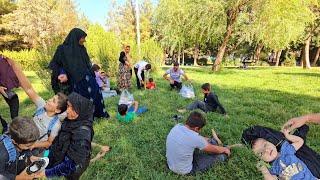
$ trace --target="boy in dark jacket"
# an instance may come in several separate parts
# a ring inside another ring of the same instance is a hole
[[[201,109],[203,111],[207,113],[208,112],[212,112],[217,111],[222,114],[226,116],[227,116],[226,110],[224,108],[220,102],[219,103],[218,96],[212,92],[211,91],[211,87],[209,83],[206,83],[201,86],[202,91],[204,95],[204,101],[201,101],[197,100],[191,104],[187,106],[187,110]],[[186,110],[184,109],[180,110],[177,111],[181,112],[183,112]]]

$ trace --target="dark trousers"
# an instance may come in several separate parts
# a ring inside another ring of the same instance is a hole
[[[19,99],[17,95],[15,95],[10,99],[9,99],[3,96],[3,97],[8,105],[9,105],[10,112],[11,118],[12,119],[18,116],[19,108]]]
[[[144,85],[140,83],[140,81],[137,74],[138,72],[138,68],[134,68],[135,76],[136,76],[137,86],[138,89],[142,89],[140,88],[144,86]],[[144,71],[141,72],[141,77],[144,82],[145,80]]]
[[[170,85],[172,89],[176,87],[176,88],[180,90],[182,87],[182,82],[173,81],[175,82],[172,84],[170,82]]]
[[[79,180],[81,176],[85,171],[89,165],[90,161],[90,159],[87,160],[87,161],[83,166],[76,170],[77,171],[65,177],[67,180]]]
[[[209,110],[205,102],[197,100],[196,101],[189,105],[188,105],[186,109],[189,110],[201,109],[202,111],[206,112],[210,111]]]
[[[3,97],[8,105],[9,105],[11,119],[13,119],[18,116],[19,108],[19,99],[17,95],[14,95],[13,97],[9,99],[3,96]],[[0,120],[2,127],[2,134],[8,130],[8,125],[6,121],[0,116]]]
[[[198,151],[195,151],[193,157],[193,163],[192,161],[193,166],[191,172],[188,174],[193,175],[198,172],[203,172],[207,170],[213,166],[215,164],[219,162],[223,162],[227,160],[227,155],[223,154],[209,154]],[[212,138],[209,142],[210,144],[217,145],[217,141],[216,140]]]

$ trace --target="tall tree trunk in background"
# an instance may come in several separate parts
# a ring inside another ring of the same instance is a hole
[[[238,4],[235,7],[231,7],[231,8],[227,10],[227,22],[226,33],[225,33],[223,41],[218,50],[217,57],[212,67],[212,70],[217,71],[220,69],[220,65],[223,59],[226,48],[229,40],[233,32],[233,28],[239,14],[243,6],[247,4],[250,0],[244,0]]]
[[[278,67],[280,62],[280,58],[281,56],[282,50],[278,50],[280,51],[277,51],[276,56],[276,62],[275,66],[277,66]]]
[[[136,41],[138,48],[138,55],[140,59],[141,57],[139,56],[141,56],[140,39],[140,13],[139,4],[139,0],[131,0],[131,5],[133,14],[135,18],[134,22],[136,35]]]
[[[320,47],[317,47],[317,49],[316,54],[312,63],[312,66],[316,66],[317,64],[318,58],[319,60],[320,51]]]
[[[263,49],[263,44],[261,43],[259,43],[256,48],[256,50],[254,56],[255,63],[257,63],[260,59],[261,50]]]
[[[194,66],[198,66],[197,61],[199,57],[199,50],[200,52],[199,47],[197,44],[194,49],[194,56],[193,54],[194,62]]]
[[[185,56],[184,53],[185,55],[184,50],[184,46],[182,49],[182,65],[184,65],[185,57]]]
[[[311,34],[309,34],[307,39],[305,41],[305,45],[303,51],[304,51],[302,59],[303,63],[303,68],[305,69],[309,69],[311,68],[310,61],[309,53],[311,38]]]
[[[178,49],[178,62],[180,65],[180,61],[181,57],[180,59],[181,53],[181,46],[179,44]]]

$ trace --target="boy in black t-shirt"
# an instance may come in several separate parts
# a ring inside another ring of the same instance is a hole
[[[222,105],[219,101],[218,97],[215,93],[211,91],[211,87],[209,83],[206,83],[201,86],[202,91],[204,95],[204,101],[201,101],[197,100],[191,104],[187,106],[186,110],[190,110],[200,109],[205,112],[212,112],[217,111],[227,117],[227,115],[226,111]],[[183,112],[187,111],[184,109],[182,109],[177,111],[181,112]]]

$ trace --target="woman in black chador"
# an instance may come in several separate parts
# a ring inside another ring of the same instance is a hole
[[[63,44],[59,45],[53,58],[48,67],[52,70],[51,82],[52,88],[55,93],[62,92],[68,94],[72,92],[76,92],[92,101],[93,101],[95,107],[94,116],[97,117],[104,117],[109,118],[109,115],[105,109],[105,107],[101,92],[97,83],[95,79],[95,75],[91,68],[92,64],[91,63],[84,44],[87,34],[79,28],[75,28],[70,31]]]

